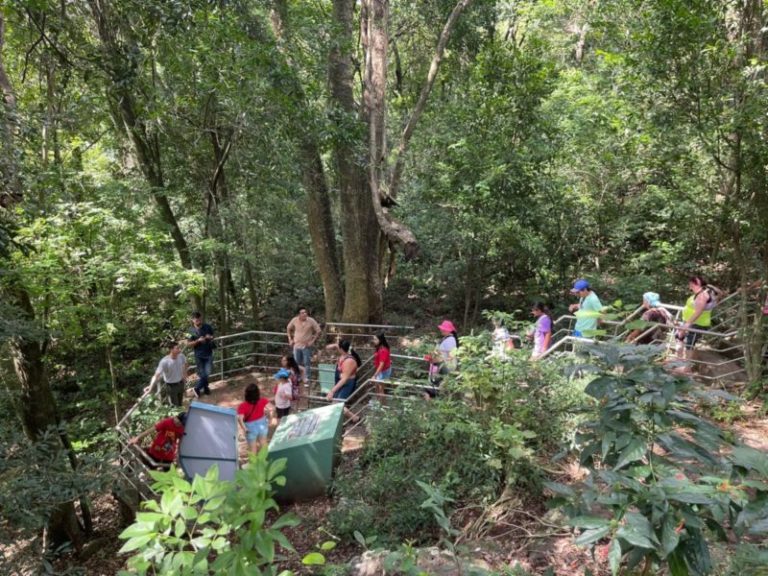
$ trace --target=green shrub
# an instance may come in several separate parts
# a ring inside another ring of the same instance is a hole
[[[506,486],[516,486],[534,494],[540,487],[540,474],[534,456],[553,450],[570,431],[574,407],[583,404],[584,396],[581,383],[567,380],[560,362],[533,363],[525,352],[512,353],[506,361],[489,355],[491,342],[487,334],[462,338],[460,352],[461,370],[447,376],[435,401],[394,399],[369,418],[369,436],[358,460],[348,469],[341,471],[334,485],[339,502],[329,517],[333,528],[340,535],[350,539],[356,529],[366,536],[378,534],[383,545],[409,540],[418,543],[432,540],[437,532],[434,517],[420,506],[424,497],[416,481],[429,483],[458,506],[490,504]]]
[[[602,371],[585,389],[599,404],[591,418],[582,425],[576,438],[580,463],[590,471],[585,483],[575,486],[552,483],[547,485],[556,495],[553,504],[562,506],[570,518],[570,524],[581,531],[575,543],[592,546],[604,539],[610,539],[608,558],[613,575],[618,574],[624,562],[630,571],[643,564],[645,575],[654,567],[666,566],[672,576],[696,576],[710,573],[713,568],[707,539],[713,537],[726,541],[729,528],[737,534],[765,535],[768,531],[768,461],[762,452],[744,446],[729,446],[727,458],[722,451],[726,443],[719,429],[698,415],[688,393],[693,384],[690,380],[669,374],[633,347],[600,346],[590,349],[602,366]]]
[[[279,475],[285,466],[285,459],[267,462],[267,449],[251,456],[249,466],[237,472],[233,482],[219,480],[217,467],[211,467],[205,477],[197,476],[190,482],[181,478],[175,468],[165,472],[153,472],[154,489],[162,495],[159,501],[147,501],[133,524],[119,536],[126,541],[120,552],[135,554],[128,560],[129,574],[191,575],[212,574],[276,574],[277,546],[293,552],[293,548],[280,529],[298,524],[297,518],[286,515],[268,523],[267,515],[278,507],[272,497],[272,483],[285,483],[285,478]]]
[[[436,526],[432,513],[419,507],[424,499],[424,492],[416,485],[417,480],[434,483],[443,493],[460,502],[470,500],[490,500],[498,493],[502,482],[501,470],[489,464],[496,450],[484,424],[462,403],[449,398],[429,402],[419,400],[390,403],[387,410],[377,412],[369,422],[371,433],[359,458],[352,468],[341,472],[335,483],[338,504],[330,515],[330,521],[337,534],[351,539],[355,529],[367,536],[378,534],[382,544],[392,544],[408,539],[424,542],[435,534]]]

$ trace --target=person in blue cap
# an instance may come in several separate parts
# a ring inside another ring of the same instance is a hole
[[[598,314],[603,307],[596,293],[592,290],[588,281],[584,279],[578,279],[574,283],[570,292],[579,297],[579,302],[569,305],[569,311],[575,314],[577,318],[573,332],[573,336],[580,337],[584,337],[586,333],[597,329],[599,317]]]
[[[282,368],[274,374],[274,378],[277,382],[275,389],[275,393],[274,402],[276,409],[278,419],[290,414],[292,399],[293,401],[293,387],[290,379],[291,373],[286,369]]]

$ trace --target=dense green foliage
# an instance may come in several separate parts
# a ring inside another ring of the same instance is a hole
[[[111,451],[109,429],[147,383],[167,340],[183,337],[191,308],[203,308],[219,334],[243,327],[282,330],[299,302],[321,320],[342,312],[328,309],[328,269],[352,301],[347,281],[373,260],[373,274],[355,288],[373,301],[383,292],[383,308],[358,313],[377,320],[433,327],[435,317],[452,317],[465,335],[482,322],[483,309],[527,310],[533,300],[546,300],[562,311],[574,277],[588,277],[604,301],[638,302],[644,290],[660,292],[665,303],[685,298],[685,276],[699,270],[728,291],[768,277],[768,127],[765,113],[768,12],[762,0],[518,0],[475,0],[455,22],[433,86],[410,140],[396,197],[386,199],[387,213],[412,231],[421,250],[409,260],[368,221],[352,222],[353,208],[371,200],[369,163],[391,172],[400,135],[418,106],[439,37],[454,3],[442,0],[390,1],[383,104],[384,158],[371,157],[367,38],[358,38],[364,3],[326,0],[316,2],[167,0],[11,0],[0,5],[0,313],[1,446],[11,454],[5,473],[17,482],[26,450],[46,449],[38,437],[55,427],[63,444],[36,479],[50,479],[72,456],[97,457]],[[581,400],[578,388],[561,387],[557,365],[528,366],[522,355],[507,363],[466,362],[459,395],[431,405],[402,430],[382,415],[370,450],[402,465],[386,446],[407,441],[415,453],[432,453],[442,442],[466,453],[466,464],[435,459],[432,472],[447,480],[439,488],[455,499],[491,498],[501,486],[537,476],[519,468],[531,451],[547,450],[567,432],[566,410]],[[765,323],[755,311],[767,293],[763,281],[739,313],[752,396],[763,393]],[[58,500],[41,498],[32,523],[7,514],[18,528],[37,529]],[[352,257],[347,254],[365,232],[379,246]],[[406,525],[429,525],[428,513],[413,505]],[[407,478],[388,478],[382,469],[377,482],[408,483],[412,506],[419,494]],[[544,429],[531,425],[543,410],[555,414]],[[65,494],[88,493],[91,484],[72,482]],[[17,449],[20,424],[31,443]],[[470,357],[483,347],[467,339]],[[362,475],[377,469],[370,456]]]
[[[153,472],[154,487],[161,495],[159,501],[147,501],[133,524],[120,535],[126,541],[120,551],[135,553],[128,562],[129,574],[266,574],[276,574],[274,565],[279,556],[279,550],[293,551],[293,547],[282,533],[281,528],[297,525],[298,519],[287,514],[272,521],[266,516],[278,507],[272,498],[272,484],[285,483],[284,477],[279,475],[285,466],[285,459],[268,463],[266,449],[251,457],[248,467],[237,472],[233,482],[219,480],[217,467],[213,466],[205,477],[197,475],[191,483],[182,479],[175,468],[165,472]]]
[[[728,541],[727,529],[739,535],[762,535],[768,531],[768,461],[760,451],[744,446],[727,446],[729,453],[722,452],[727,443],[718,428],[698,415],[685,393],[690,390],[691,380],[670,375],[632,347],[607,349],[603,346],[590,350],[604,370],[586,386],[585,392],[599,402],[592,418],[581,426],[575,440],[580,461],[591,473],[581,486],[573,486],[551,483],[546,484],[557,496],[552,503],[562,505],[571,517],[570,524],[582,530],[575,543],[589,546],[608,537],[611,541],[608,556],[613,575],[618,574],[625,561],[630,570],[641,565],[645,575],[666,565],[673,576],[702,575],[711,573],[713,566],[707,542],[712,538]]]
[[[541,473],[536,455],[553,452],[566,437],[573,418],[572,411],[583,399],[578,383],[568,382],[557,364],[533,365],[521,351],[505,362],[493,357],[486,358],[488,337],[484,334],[474,339],[466,338],[462,341],[462,369],[459,377],[448,376],[436,401],[394,400],[370,419],[370,434],[360,456],[350,468],[342,470],[335,484],[335,492],[338,502],[330,517],[333,531],[350,539],[355,531],[378,538],[377,543],[395,543],[404,540],[424,541],[437,535],[434,514],[420,506],[425,496],[417,482],[431,483],[445,497],[453,500],[452,508],[467,506],[489,506],[500,496],[505,487],[522,489],[532,497],[539,493]],[[542,422],[541,413],[549,414]]]

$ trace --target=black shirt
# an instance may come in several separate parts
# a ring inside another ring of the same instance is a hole
[[[194,348],[194,354],[196,358],[208,358],[212,356],[215,345],[212,339],[197,344]],[[208,335],[214,336],[213,328],[208,323],[202,323],[199,329],[193,326],[190,330],[188,337],[189,343],[193,342],[199,338]]]

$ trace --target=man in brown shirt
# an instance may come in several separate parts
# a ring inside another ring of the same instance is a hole
[[[306,381],[310,381],[311,371],[311,360],[314,343],[320,335],[321,331],[320,327],[316,321],[308,315],[308,310],[304,307],[299,307],[297,316],[292,319],[287,326],[288,344],[293,347],[293,352],[294,358],[299,366],[304,366]]]

